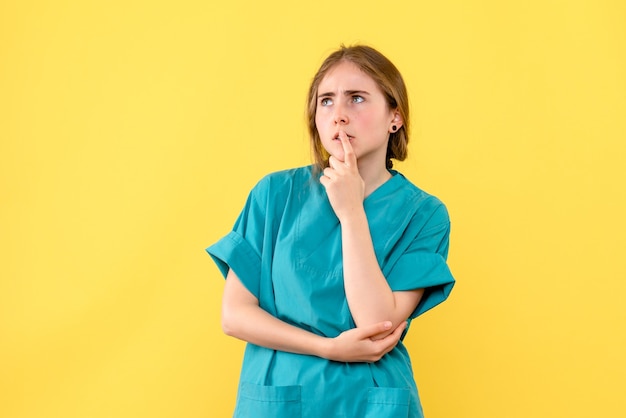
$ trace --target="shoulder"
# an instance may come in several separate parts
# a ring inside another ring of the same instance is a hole
[[[290,184],[297,181],[310,178],[312,176],[313,166],[304,166],[295,168],[294,168],[273,172],[266,175],[261,179],[257,185],[268,186],[272,185],[277,186],[285,184]]]
[[[394,172],[394,176],[398,178],[399,187],[398,194],[400,198],[404,203],[406,208],[412,208],[415,215],[419,215],[419,218],[426,220],[429,225],[433,225],[449,224],[450,222],[448,211],[444,203],[436,196],[427,192],[416,185],[399,172]]]
[[[313,174],[313,166],[305,166],[278,171],[267,174],[258,181],[250,193],[250,197],[254,200],[277,204],[282,201],[286,201],[294,190],[302,190],[304,185],[311,181]]]
[[[312,166],[303,166],[305,167],[300,167],[273,172],[266,175],[260,179],[254,187],[254,190],[258,192],[279,191],[285,189],[290,189],[293,185],[310,179],[312,175]]]

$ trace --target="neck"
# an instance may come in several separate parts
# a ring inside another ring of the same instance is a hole
[[[384,183],[391,178],[391,174],[387,169],[385,160],[381,165],[380,161],[358,161],[359,173],[365,184],[365,188],[364,192],[365,197],[369,196],[370,194]]]

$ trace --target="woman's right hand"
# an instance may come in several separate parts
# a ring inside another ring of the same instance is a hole
[[[379,360],[396,346],[407,324],[405,320],[399,325],[388,335],[383,338],[375,339],[376,336],[387,332],[393,327],[391,322],[387,321],[367,326],[351,329],[342,333],[336,337],[329,340],[328,352],[324,357],[331,360],[343,362],[375,362]]]

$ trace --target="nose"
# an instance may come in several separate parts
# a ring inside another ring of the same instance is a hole
[[[336,104],[334,107],[334,113],[333,118],[335,125],[344,125],[349,123],[349,119],[344,107],[340,104]]]

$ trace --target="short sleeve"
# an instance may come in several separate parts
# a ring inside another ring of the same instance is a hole
[[[432,218],[430,223],[435,223],[434,226],[427,226],[417,234],[409,246],[394,264],[387,276],[388,282],[393,291],[405,291],[424,288],[425,290],[420,302],[410,318],[414,318],[431,309],[447,299],[454,285],[455,281],[446,262],[449,245],[450,222],[445,207],[441,206],[438,216]]]
[[[237,219],[232,231],[214,244],[205,249],[216,264],[225,278],[230,268],[233,270],[244,285],[255,297],[259,298],[262,263],[262,255],[264,238],[266,230],[266,223],[267,197],[265,182],[261,181],[250,193],[243,209]]]

